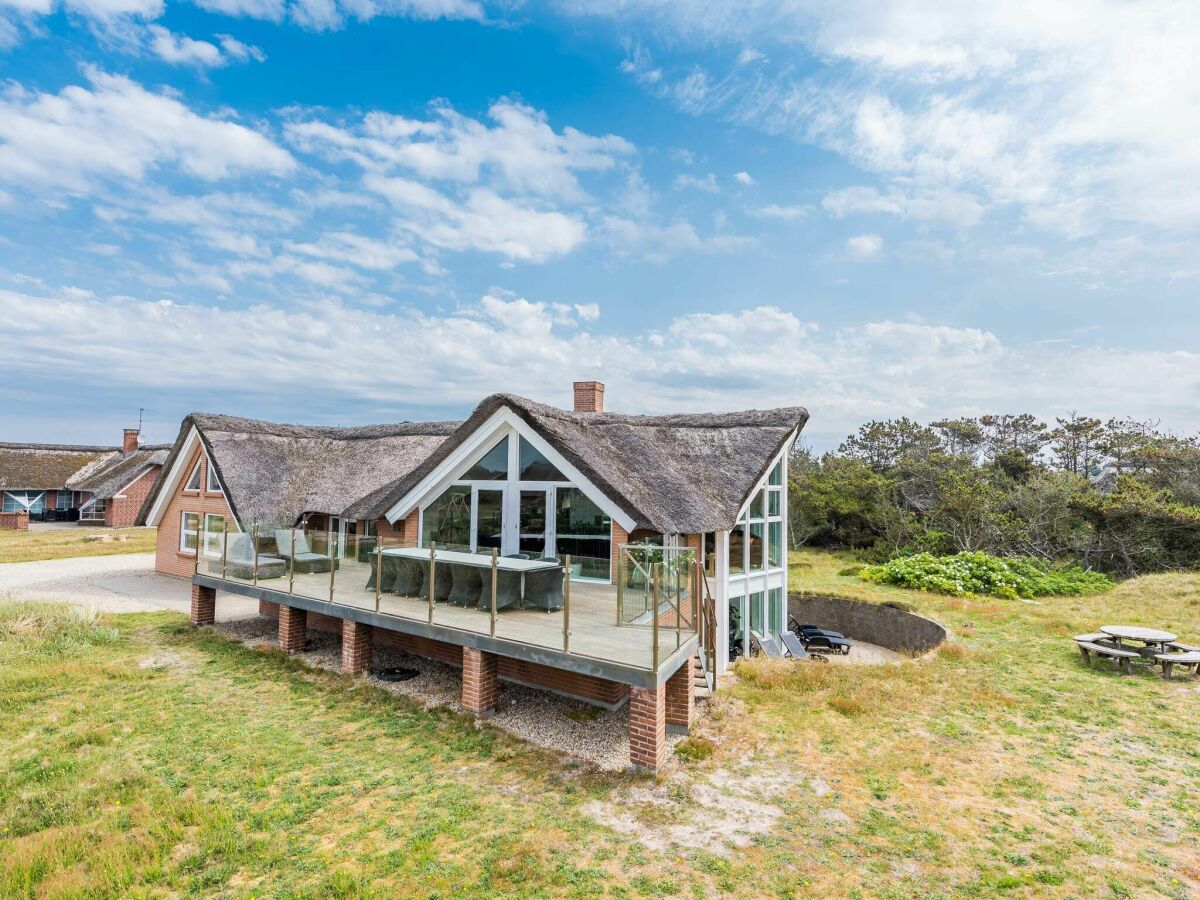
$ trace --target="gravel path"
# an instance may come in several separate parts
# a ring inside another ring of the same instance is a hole
[[[154,571],[154,553],[67,558],[52,560],[0,564],[0,595],[24,599],[60,601],[94,608],[100,611],[117,613],[168,610],[184,613],[190,612],[190,584],[185,580],[159,574]],[[257,602],[227,594],[218,598],[217,615],[221,621],[257,615]]]
[[[502,681],[497,713],[487,721],[518,738],[554,752],[565,753],[605,770],[618,771],[628,767],[629,751],[628,731],[629,719],[628,703],[613,712],[543,691]],[[419,670],[420,675],[406,682],[385,682],[367,674],[363,679],[371,685],[414,700],[429,708],[441,706],[460,712],[461,671],[436,660],[410,656],[394,649],[375,647],[372,665],[382,668],[401,667]],[[278,646],[276,620],[263,617],[219,624],[216,630],[249,646]],[[305,652],[296,656],[314,667],[337,671],[340,667],[340,637],[310,629]],[[682,736],[668,735],[667,760]]]

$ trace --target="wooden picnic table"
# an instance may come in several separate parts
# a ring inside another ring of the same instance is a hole
[[[1168,645],[1177,640],[1177,635],[1168,631],[1137,626],[1107,625],[1101,625],[1099,631],[1113,638],[1119,647],[1124,640],[1134,641],[1144,644],[1147,651],[1144,655],[1152,656],[1158,653],[1164,652],[1168,649]]]

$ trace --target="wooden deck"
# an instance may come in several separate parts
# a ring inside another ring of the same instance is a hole
[[[638,668],[654,670],[653,629],[648,626],[617,626],[617,593],[614,585],[575,581],[570,586],[570,635],[564,649],[570,654]],[[365,588],[371,573],[369,564],[344,559],[333,579],[333,593],[330,597],[330,573],[295,574],[291,593],[311,599],[371,611],[390,617],[423,623],[429,623],[429,601],[385,592],[380,594],[377,607],[375,590]],[[497,613],[495,638],[563,652],[565,610],[552,611],[503,609]],[[491,635],[491,612],[439,603],[434,606],[432,624],[474,634]],[[691,637],[693,632],[659,625],[659,665]],[[273,591],[288,592],[288,577],[259,580],[259,587]],[[247,580],[226,578],[246,585]]]

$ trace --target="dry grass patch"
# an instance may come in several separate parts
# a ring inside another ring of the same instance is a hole
[[[118,529],[81,527],[38,531],[0,530],[0,563],[21,562],[85,556],[97,556],[136,553],[150,553],[155,551],[156,528],[146,527]]]

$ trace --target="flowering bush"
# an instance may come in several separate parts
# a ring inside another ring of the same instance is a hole
[[[963,552],[955,555],[941,556],[925,553],[895,559],[885,564],[865,567],[859,574],[863,580],[958,596],[989,595],[1012,599],[1050,595],[1079,595],[1107,590],[1114,584],[1106,575],[1076,567],[1053,569],[1036,560],[1025,558],[1000,558],[981,552]]]

